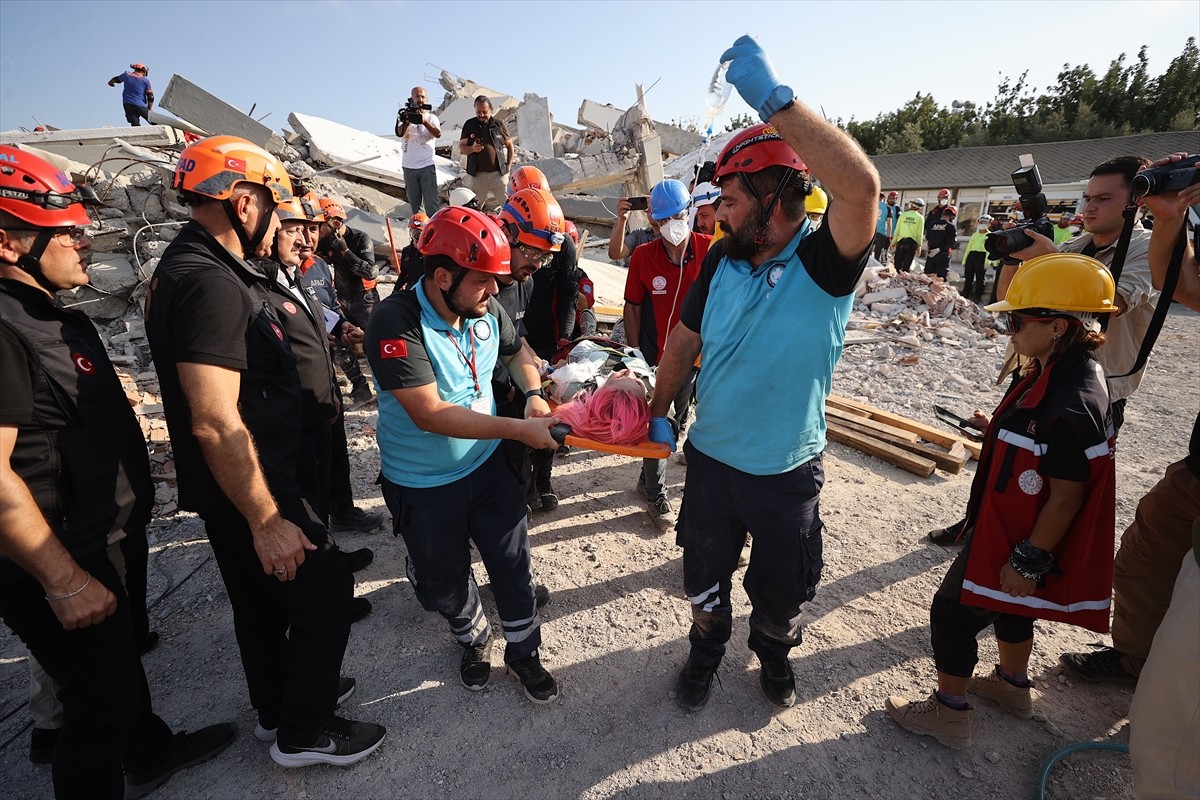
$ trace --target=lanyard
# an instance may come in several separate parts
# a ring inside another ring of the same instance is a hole
[[[452,333],[448,332],[446,334],[470,370],[474,384],[474,391],[478,397],[481,393],[476,366],[476,357],[475,340],[473,329],[469,330],[471,354],[469,360],[459,345],[456,338]]]

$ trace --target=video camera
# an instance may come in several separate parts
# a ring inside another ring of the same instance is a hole
[[[419,125],[423,123],[423,112],[432,110],[431,104],[417,104],[411,97],[406,100],[405,105],[400,111],[399,115],[406,123]]]
[[[1144,169],[1135,175],[1132,182],[1132,193],[1134,197],[1141,197],[1168,192],[1180,191],[1200,181],[1200,170],[1196,169],[1200,161],[1200,155],[1190,155],[1183,160],[1160,166]]]
[[[1020,156],[1022,166],[1011,174],[1013,184],[1019,195],[1021,209],[1027,221],[1008,229],[986,234],[985,249],[992,261],[1010,257],[1011,253],[1022,250],[1034,244],[1033,239],[1026,234],[1025,230],[1031,230],[1049,238],[1053,238],[1053,225],[1046,215],[1048,206],[1039,171],[1030,154]]]

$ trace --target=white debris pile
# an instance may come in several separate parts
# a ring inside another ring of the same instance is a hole
[[[860,283],[847,332],[845,352],[835,374],[834,392],[922,419],[930,416],[920,404],[939,402],[970,411],[976,408],[991,409],[1001,396],[996,381],[1007,341],[1001,334],[994,315],[961,296],[953,286],[935,277],[916,273],[897,273],[885,267],[872,267]]]

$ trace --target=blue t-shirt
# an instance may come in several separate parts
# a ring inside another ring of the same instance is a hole
[[[507,314],[494,297],[488,301],[488,312],[481,318],[463,320],[462,331],[453,329],[428,302],[422,281],[413,290],[394,293],[375,307],[368,322],[364,346],[377,383],[379,411],[377,433],[383,475],[395,485],[420,488],[446,485],[470,474],[494,452],[500,440],[459,439],[421,430],[390,391],[434,383],[442,401],[495,415],[491,376],[498,357],[516,355],[522,345]]]
[[[128,72],[120,76],[124,86],[122,94],[122,102],[147,108],[146,93],[152,91],[152,85],[148,78]]]
[[[838,254],[828,224],[814,232],[807,222],[777,257],[753,269],[748,262],[726,257],[720,242],[714,244],[685,302],[680,323],[701,334],[703,363],[697,380],[697,418],[689,429],[689,441],[703,453],[741,471],[756,475],[783,474],[817,456],[825,447],[824,402],[829,393],[835,364],[841,356],[846,325],[854,299],[854,287],[867,261],[866,251],[854,261],[844,261]]]
[[[882,235],[887,235],[887,224],[888,220],[891,215],[891,207],[884,201],[880,201],[878,205],[876,228],[876,233]]]

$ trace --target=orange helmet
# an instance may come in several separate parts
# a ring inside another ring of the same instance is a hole
[[[294,219],[311,222],[323,222],[325,218],[315,193],[311,192],[301,196],[296,196],[286,202],[279,204],[276,208],[276,213],[280,220]]]
[[[447,206],[435,213],[425,226],[417,248],[424,257],[440,255],[445,256],[461,267],[496,275],[510,275],[510,247],[504,234],[496,223],[484,213],[469,208]]]
[[[421,231],[425,226],[429,219],[427,215],[421,212],[416,212],[410,219],[408,225],[409,230]]]
[[[325,197],[319,199],[320,206],[327,220],[330,219],[340,219],[344,221],[347,219],[347,215],[342,205],[331,198]]]
[[[91,222],[84,204],[89,203],[99,204],[95,194],[88,185],[75,186],[63,172],[41,158],[8,145],[0,145],[0,209],[32,226],[49,228],[71,226],[89,226]]]
[[[543,251],[558,252],[565,237],[565,222],[559,204],[548,191],[538,188],[527,188],[516,192],[508,198],[500,213],[500,218],[507,228],[511,239]]]
[[[565,223],[566,233],[573,241],[577,246],[579,243],[579,234],[576,226],[574,222],[570,220],[566,220]]]
[[[184,149],[176,166],[172,188],[182,191],[219,200],[226,200],[232,197],[234,185],[244,182],[267,187],[276,203],[285,202],[293,197],[291,181],[279,159],[262,148],[240,137],[222,135],[207,137]]]
[[[517,168],[512,171],[507,187],[507,196],[511,196],[520,190],[532,187],[550,191],[550,184],[544,173],[536,167],[530,165],[526,165]]]
[[[314,191],[309,191],[299,198],[306,220],[317,222],[324,222],[326,218],[318,196]]]
[[[148,67],[141,63],[136,62],[130,64],[130,68],[134,71],[143,73],[143,75],[148,76]]]

